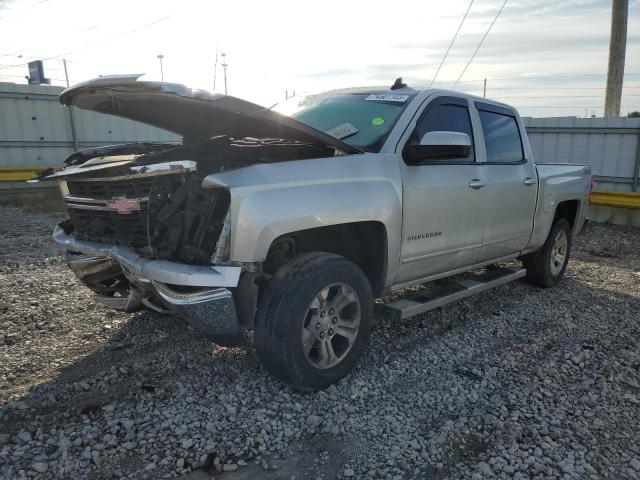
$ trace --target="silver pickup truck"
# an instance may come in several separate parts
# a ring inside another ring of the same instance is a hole
[[[321,389],[347,375],[362,354],[370,336],[374,298],[381,298],[400,320],[521,277],[540,287],[552,287],[563,277],[573,239],[584,223],[592,177],[588,166],[565,164],[535,165],[523,123],[514,107],[453,91],[411,89],[398,79],[390,89],[350,89],[295,100],[287,115],[233,97],[194,90],[175,84],[139,81],[137,76],[109,76],[89,81],[65,90],[59,98],[63,104],[143,122],[178,134],[183,140],[175,144],[139,142],[80,151],[70,156],[61,170],[47,172],[42,178],[59,180],[70,218],[54,229],[54,240],[68,248],[68,265],[95,294],[95,300],[130,312],[142,308],[181,315],[199,332],[219,345],[243,345],[248,331],[253,330],[257,355],[266,369],[281,380],[299,389]],[[502,262],[518,259],[524,268]]]

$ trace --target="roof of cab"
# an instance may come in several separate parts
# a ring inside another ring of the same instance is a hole
[[[513,106],[494,100],[489,99],[454,90],[428,87],[420,89],[421,85],[416,86],[412,86],[402,83],[402,79],[400,76],[391,87],[385,86],[369,86],[353,87],[334,89],[316,94],[308,95],[309,98],[316,99],[326,96],[330,96],[344,94],[377,94],[388,93],[414,95],[420,100],[435,93],[442,95],[448,95],[467,99],[471,101],[486,103],[508,109],[513,111],[517,110]],[[395,86],[400,83],[402,86]]]

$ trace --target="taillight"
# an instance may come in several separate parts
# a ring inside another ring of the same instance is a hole
[[[591,186],[589,196],[589,203],[591,203],[592,199],[592,195],[594,187],[595,187],[596,181],[595,177],[592,177],[591,184]]]

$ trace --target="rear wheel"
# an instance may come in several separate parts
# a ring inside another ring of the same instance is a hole
[[[527,271],[526,278],[529,282],[542,287],[548,288],[556,285],[563,276],[569,259],[571,248],[571,228],[567,220],[560,218],[553,225],[547,239],[541,249],[534,253],[528,255],[523,258],[523,263]]]
[[[255,330],[256,351],[261,362],[270,373],[294,388],[312,390],[324,388],[345,376],[355,365],[365,348],[370,334],[373,302],[370,284],[362,271],[353,263],[341,256],[325,253],[310,253],[299,256],[280,268],[270,281],[260,304]]]

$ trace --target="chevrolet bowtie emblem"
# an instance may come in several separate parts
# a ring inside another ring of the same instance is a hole
[[[111,199],[106,202],[106,206],[108,209],[115,210],[119,214],[129,214],[135,210],[140,210],[140,199],[129,199],[125,197],[117,197]]]

